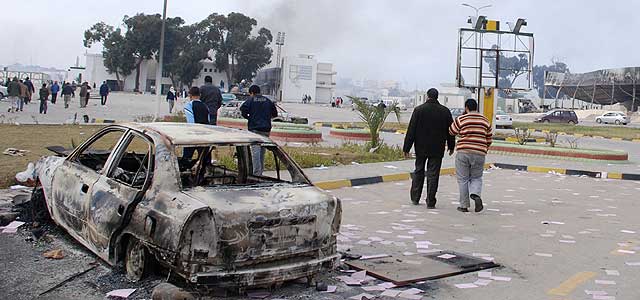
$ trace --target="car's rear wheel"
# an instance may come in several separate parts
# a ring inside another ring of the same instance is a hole
[[[548,123],[546,124],[550,123],[550,120],[546,119],[547,120],[543,120],[543,123]]]
[[[596,123],[601,124],[602,122],[603,121],[599,118],[597,118],[596,121]]]
[[[575,125],[576,123],[572,120],[571,120],[567,122],[569,123],[567,124],[571,125]]]
[[[126,276],[130,281],[135,282],[140,281],[144,276],[147,269],[148,262],[150,258],[149,254],[144,244],[134,237],[130,237],[128,241],[125,260],[125,264]]]
[[[621,121],[619,120],[615,120],[615,124],[618,125],[622,124],[621,123]]]

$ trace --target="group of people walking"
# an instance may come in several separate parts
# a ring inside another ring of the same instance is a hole
[[[456,175],[459,187],[460,195],[458,211],[468,212],[470,207],[470,200],[474,200],[475,212],[483,211],[483,204],[481,196],[482,188],[482,179],[486,154],[492,142],[492,127],[488,119],[478,112],[478,102],[472,98],[465,101],[465,113],[454,120],[449,109],[438,102],[438,90],[430,89],[427,93],[428,101],[414,109],[404,141],[403,151],[408,159],[412,146],[415,152],[415,170],[412,174],[412,184],[410,192],[411,201],[414,205],[418,205],[422,195],[426,172],[427,186],[427,192],[426,201],[428,209],[435,209],[437,201],[436,196],[438,190],[440,171],[445,151],[451,156],[457,151],[455,159]],[[456,136],[460,137],[456,145]]]
[[[206,76],[204,85],[200,87],[192,87],[189,91],[189,100],[184,106],[184,112],[188,123],[217,125],[217,112],[222,104],[222,96],[219,88],[212,84],[212,77]],[[271,119],[278,115],[277,109],[274,102],[263,96],[258,85],[252,85],[249,89],[249,93],[250,97],[241,105],[240,110],[243,117],[248,120],[248,130],[257,134],[268,137],[270,134],[272,127]],[[263,171],[265,151],[261,146],[251,146],[253,169],[253,175],[261,175]],[[197,148],[185,148],[181,159],[186,160],[191,160]],[[170,101],[170,110],[174,109],[172,102],[176,99],[175,92],[172,96],[167,95],[167,101]]]
[[[39,110],[39,114],[46,114],[48,109],[49,96],[51,104],[56,104],[59,92],[63,99],[65,109],[69,108],[69,103],[71,102],[71,98],[75,97],[76,85],[65,81],[61,87],[56,80],[51,84],[43,83],[38,92],[38,99],[40,103]],[[16,112],[24,110],[24,106],[29,104],[35,91],[34,83],[27,77],[24,81],[14,77],[7,85],[7,91],[11,106],[7,112]],[[81,85],[79,102],[81,108],[85,108],[89,102],[91,88],[87,81]],[[106,105],[107,100],[110,90],[105,81],[100,87],[101,105]]]

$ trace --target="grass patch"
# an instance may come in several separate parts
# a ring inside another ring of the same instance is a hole
[[[70,148],[81,143],[105,126],[102,125],[14,125],[0,124],[0,138],[3,142],[1,152],[10,147],[30,151],[25,156],[17,157],[6,155],[0,155],[0,189],[15,184],[14,174],[25,170],[28,163],[37,161],[40,157],[53,154],[44,147],[57,145]],[[296,147],[284,146],[285,150],[303,168],[317,167],[322,165],[326,166],[347,165],[353,162],[366,163],[403,160],[402,148],[395,146],[382,145],[374,154],[367,151],[370,147],[366,144],[347,143],[340,146],[332,147],[313,146],[305,147]],[[274,160],[266,159],[266,170],[274,168],[269,164]],[[229,157],[225,162],[232,163],[234,158]]]
[[[559,132],[563,132],[569,134],[581,134],[587,136],[600,136],[612,138],[640,139],[640,128],[636,128],[620,126],[587,126],[563,124],[552,124],[532,123],[514,122],[513,124],[514,128],[527,128],[541,130],[546,130]]]

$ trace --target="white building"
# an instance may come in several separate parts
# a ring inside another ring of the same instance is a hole
[[[85,53],[85,67],[71,67],[68,72],[66,81],[70,82],[75,81],[88,82],[91,86],[95,83],[98,87],[104,80],[113,90],[117,85],[116,74],[109,74],[104,65],[104,59],[102,54]],[[140,67],[139,90],[148,94],[155,89],[156,83],[156,73],[158,64],[156,60],[152,59],[143,61]],[[225,84],[225,88],[228,87],[227,83],[226,74],[216,69],[213,61],[206,59],[202,61],[203,67],[199,76],[194,80],[193,85],[198,86],[203,85],[205,76],[212,76],[214,85],[220,85],[221,82]],[[135,70],[127,77],[120,76],[120,80],[124,82],[124,91],[133,91],[135,88],[135,82],[136,72]],[[162,93],[165,93],[172,85],[171,80],[166,72],[163,72],[162,83]]]
[[[313,55],[300,55],[296,56],[287,56],[283,58],[282,65],[282,76],[280,89],[281,93],[281,100],[287,102],[301,102],[305,95],[311,96],[311,103],[330,103],[335,94],[335,78],[336,74],[331,63],[318,63]]]

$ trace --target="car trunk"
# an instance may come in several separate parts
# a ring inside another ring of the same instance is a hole
[[[268,187],[261,186],[257,187],[228,188],[224,189],[198,187],[183,192],[211,207],[213,211],[218,239],[216,253],[216,260],[227,267],[239,268],[245,265],[253,265],[257,263],[272,262],[285,259],[293,260],[297,257],[317,257],[320,249],[328,246],[335,242],[334,229],[337,201],[332,197],[319,192],[314,186],[277,185]]]

